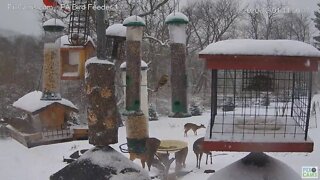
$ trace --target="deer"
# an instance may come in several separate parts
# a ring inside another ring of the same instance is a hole
[[[196,166],[199,170],[200,169],[200,165],[203,153],[207,154],[206,155],[206,164],[208,164],[208,156],[210,156],[211,162],[212,165],[212,153],[209,151],[207,151],[202,148],[202,144],[204,140],[204,137],[203,137],[198,139],[194,142],[193,146],[193,150],[196,156],[197,162],[196,161]]]
[[[156,138],[148,138],[146,141],[146,151],[143,153],[135,153],[129,152],[130,158],[128,158],[132,161],[136,159],[140,159],[141,161],[142,167],[145,168],[145,163],[147,163],[148,169],[150,171],[151,166],[154,160],[154,157],[160,145],[160,140]]]
[[[196,134],[197,136],[197,130],[201,128],[207,128],[202,124],[199,126],[195,124],[191,123],[186,123],[184,126],[184,136],[187,137],[187,133],[191,128],[193,131],[195,136]]]
[[[186,163],[185,163],[188,152],[188,147],[186,147],[184,148],[179,151],[175,152],[175,160],[176,164],[175,169],[176,172],[180,170],[181,169],[186,167]]]

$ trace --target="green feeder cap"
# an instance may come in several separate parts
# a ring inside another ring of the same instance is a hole
[[[189,20],[187,16],[180,12],[174,12],[172,13],[166,17],[165,22],[167,24],[186,24],[190,21]]]
[[[140,17],[136,15],[132,15],[134,16],[131,16],[127,18],[123,21],[123,26],[145,26],[145,21]]]
[[[50,19],[44,22],[43,25],[44,30],[50,32],[60,32],[64,30],[65,26],[65,24],[59,19],[53,18],[51,19]]]

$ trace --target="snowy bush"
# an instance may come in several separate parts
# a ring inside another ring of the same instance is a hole
[[[192,116],[198,116],[202,115],[202,111],[199,106],[200,105],[198,105],[194,103],[192,103],[189,108],[189,112],[190,112]]]
[[[149,111],[148,109],[149,113],[149,121],[152,121],[160,119],[158,118],[158,114],[155,109],[154,105],[150,104],[149,107]]]

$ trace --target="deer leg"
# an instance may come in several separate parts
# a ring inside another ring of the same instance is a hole
[[[145,160],[142,160],[141,158],[141,163],[144,170],[145,167]]]
[[[211,163],[212,165],[212,152],[210,155]]]
[[[197,152],[196,154],[196,168],[198,168],[198,157],[199,159]]]
[[[187,137],[187,130],[184,131],[184,136]]]
[[[200,170],[200,166],[203,153],[200,153],[199,162],[199,167],[198,167]]]
[[[209,154],[206,154],[206,165],[209,164],[207,163]]]

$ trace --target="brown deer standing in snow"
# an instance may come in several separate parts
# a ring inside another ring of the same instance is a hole
[[[202,124],[199,126],[195,124],[191,123],[186,123],[184,126],[184,136],[187,137],[187,133],[191,128],[196,136],[197,134],[197,130],[201,128],[205,128],[206,127]]]
[[[176,173],[178,171],[184,167],[184,168],[186,167],[186,163],[185,163],[188,152],[188,147],[186,147],[184,148],[179,151],[175,152],[175,158],[176,164],[175,169]]]
[[[129,153],[130,155],[130,160],[139,159],[141,160],[142,167],[145,168],[145,163],[147,163],[148,169],[150,172],[150,168],[154,160],[154,157],[160,145],[160,140],[156,138],[148,138],[146,141],[146,149],[145,153],[137,154],[139,153]]]
[[[207,165],[208,157],[210,154],[211,163],[212,165],[212,153],[209,151],[207,151],[202,148],[202,144],[204,140],[204,137],[198,139],[194,142],[193,146],[193,150],[196,156],[197,162],[196,167],[200,169],[200,165],[203,153],[207,154],[206,155],[206,163]]]

